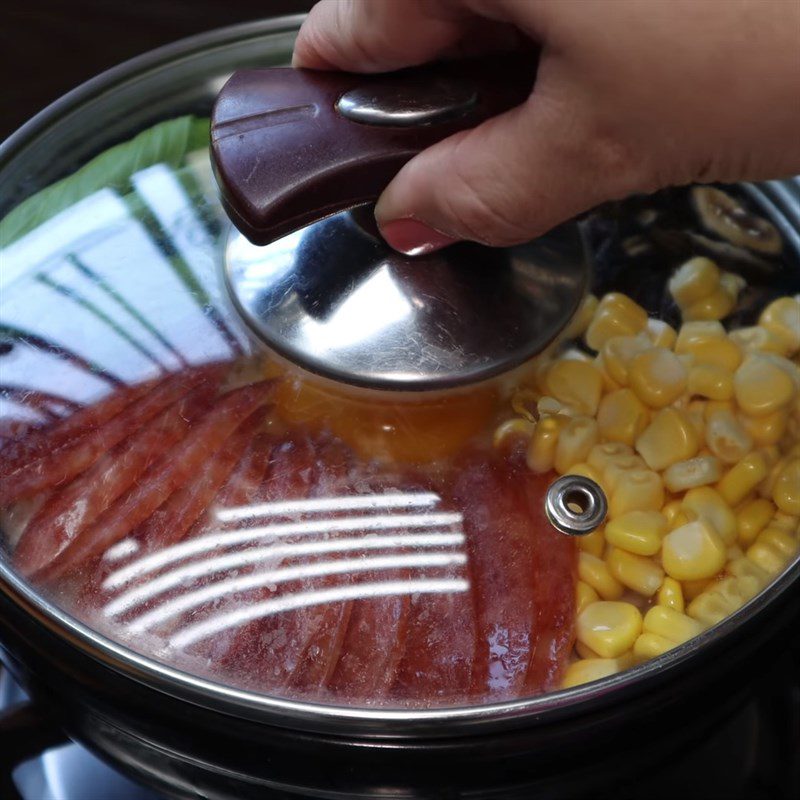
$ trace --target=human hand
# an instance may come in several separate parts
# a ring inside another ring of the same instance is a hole
[[[794,0],[322,0],[312,11],[299,33],[294,55],[294,66],[362,72],[389,71],[457,54],[513,45],[523,36],[542,46],[534,92],[523,105],[430,147],[406,164],[380,197],[375,216],[388,244],[405,253],[429,252],[460,238],[500,246],[523,242],[602,202],[681,183],[767,179],[800,172],[800,4]]]

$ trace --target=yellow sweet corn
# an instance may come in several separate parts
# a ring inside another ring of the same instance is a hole
[[[634,455],[633,448],[623,443],[610,442],[596,445],[593,447],[587,459],[588,464],[602,474],[609,462],[619,456],[630,456]]]
[[[792,534],[800,534],[800,518],[793,514],[788,514],[782,511],[776,511],[769,524],[772,527],[780,529]]]
[[[686,385],[686,389],[690,395],[703,397],[719,401],[731,400],[733,393],[733,377],[732,373],[718,366],[709,364],[698,364],[689,369]]]
[[[535,405],[537,413],[537,418],[556,415],[575,416],[575,410],[565,405],[555,398],[546,395],[539,398]]]
[[[607,566],[603,560],[586,552],[581,551],[578,555],[578,572],[579,578],[590,586],[605,600],[615,600],[622,596],[624,588],[610,573]]]
[[[605,547],[605,539],[604,528],[599,528],[594,531],[586,535],[576,537],[577,548],[598,558],[602,557]]]
[[[608,542],[615,547],[637,555],[648,556],[655,555],[660,550],[662,539],[669,529],[666,517],[660,511],[631,511],[609,521],[605,528],[605,537]]]
[[[755,578],[745,576],[740,578],[736,577],[729,577],[716,582],[692,600],[687,609],[687,614],[707,626],[715,624],[734,612],[750,599],[757,594],[760,588],[758,582]]]
[[[779,457],[773,461],[771,457],[772,453],[770,448],[757,451],[761,453],[767,466],[767,475],[760,483],[757,488],[759,496],[766,498],[771,500],[776,482],[784,467],[789,462],[789,457]]]
[[[686,601],[690,601],[699,595],[715,582],[715,578],[710,579],[702,579],[685,581],[681,581],[682,590],[685,600]]]
[[[766,526],[772,518],[774,507],[770,501],[759,497],[746,503],[738,509],[736,513],[739,543],[745,548],[754,542],[757,536]]]
[[[682,588],[680,582],[668,576],[665,576],[656,598],[657,604],[674,610],[681,613],[684,613],[684,601]]]
[[[727,292],[731,296],[735,302],[741,292],[746,286],[746,281],[739,274],[728,272],[721,272],[719,280],[720,288]]]
[[[667,574],[674,579],[682,581],[706,579],[715,575],[724,567],[726,560],[726,546],[721,537],[707,521],[700,519],[689,523],[668,533],[664,538],[662,546],[662,565]]]
[[[642,628],[644,632],[660,636],[676,644],[681,644],[702,633],[704,629],[703,625],[685,614],[664,606],[659,605],[651,607],[644,616]]]
[[[734,391],[736,402],[743,412],[754,417],[764,416],[788,405],[794,397],[796,391],[795,384],[790,374],[762,353],[749,355],[734,373]]]
[[[752,417],[746,414],[739,414],[738,420],[744,430],[756,445],[760,447],[775,445],[783,440],[787,428],[789,417],[789,408],[782,408],[765,415],[757,417]]]
[[[589,647],[579,640],[576,639],[574,646],[576,654],[582,659],[597,659],[601,657]]]
[[[680,358],[671,351],[664,348],[652,348],[637,355],[631,360],[628,370],[628,384],[640,400],[647,405],[654,408],[663,408],[673,402],[685,392],[687,384],[687,371]]]
[[[707,297],[719,288],[720,272],[716,264],[708,258],[702,257],[694,257],[680,266],[675,272],[668,282],[668,290],[678,306],[682,309]]]
[[[719,460],[713,456],[699,456],[672,464],[663,473],[664,484],[669,491],[675,493],[689,489],[717,482],[721,476],[721,466]]]
[[[673,349],[677,338],[677,333],[674,328],[667,323],[659,319],[649,318],[645,330],[645,334],[649,339],[653,346]]]
[[[728,338],[722,325],[718,322],[688,322],[683,324],[678,334],[674,349],[677,354],[692,355],[695,364],[707,364],[716,366],[733,373],[738,367],[742,360],[742,353],[737,343]]]
[[[678,645],[677,643],[656,634],[644,632],[638,637],[633,647],[633,653],[634,659],[637,663],[655,658],[663,654]]]
[[[585,607],[591,603],[599,601],[599,596],[593,588],[583,581],[578,580],[576,583],[576,613],[580,613]]]
[[[773,487],[772,496],[775,505],[784,513],[794,516],[800,516],[800,458],[793,458],[784,465],[778,475]]]
[[[617,293],[609,293],[602,298],[592,319],[585,333],[585,342],[592,350],[599,351],[607,340],[615,336],[635,335],[643,330],[647,323],[647,312],[627,296]]]
[[[660,510],[667,520],[668,530],[673,530],[684,525],[693,520],[697,519],[697,515],[692,511],[684,507],[680,500],[674,500],[669,502]]]
[[[548,472],[553,469],[559,434],[562,428],[566,424],[567,418],[558,415],[542,417],[536,425],[528,446],[526,460],[528,466],[533,472],[540,473]]]
[[[749,493],[763,480],[767,477],[768,471],[767,465],[763,455],[758,450],[750,453],[730,469],[722,478],[717,485],[717,490],[729,506],[735,506],[742,502]]]
[[[623,585],[645,597],[651,597],[657,592],[664,578],[664,570],[651,558],[634,554],[619,548],[612,548],[605,559],[610,572]]]
[[[752,438],[741,423],[729,409],[711,409],[707,414],[705,432],[706,443],[713,454],[726,464],[736,464],[752,450],[754,443]]]
[[[682,502],[682,507],[692,512],[696,519],[702,519],[711,524],[726,545],[730,546],[735,543],[738,531],[737,519],[732,509],[715,489],[709,486],[705,486],[692,489],[686,492]]]
[[[644,462],[639,456],[633,455],[619,456],[609,460],[603,471],[603,485],[607,493],[611,493],[616,487],[620,479],[625,478],[629,472],[633,470],[647,468]]]
[[[746,554],[747,558],[761,568],[771,576],[777,575],[794,556],[797,551],[798,545],[793,536],[780,529],[769,526],[758,535],[755,542],[748,549]]]
[[[731,561],[726,566],[726,572],[732,576],[742,578],[747,577],[755,580],[758,586],[759,591],[765,587],[770,579],[770,574],[747,557],[741,557]]]
[[[620,442],[631,446],[646,427],[649,421],[649,413],[647,408],[631,389],[623,388],[605,395],[598,406],[597,421],[600,438],[604,441],[611,442]]]
[[[759,318],[759,324],[765,328],[784,344],[784,354],[790,355],[800,350],[800,302],[793,297],[781,297],[769,304],[762,312]]]
[[[577,416],[570,419],[559,432],[554,461],[554,465],[557,472],[563,475],[575,464],[582,462],[587,458],[592,448],[599,440],[598,424],[593,418],[582,416]]]
[[[595,417],[602,393],[602,375],[593,363],[573,360],[560,360],[554,362],[547,371],[545,381],[548,393],[564,404],[576,409],[579,413]]]
[[[523,387],[516,390],[511,397],[511,405],[514,412],[528,422],[535,422],[542,413],[537,411],[538,400],[536,392],[532,389]]]
[[[599,601],[586,606],[576,619],[576,638],[603,658],[614,658],[620,656],[630,650],[642,629],[642,615],[636,606],[625,602]]]
[[[640,354],[654,347],[649,338],[644,334],[639,334],[635,336],[619,336],[611,338],[604,343],[600,353],[603,366],[608,374],[617,384],[625,387],[628,383],[628,370],[633,359]]]
[[[636,450],[652,470],[660,471],[674,463],[693,457],[698,451],[700,444],[696,431],[687,413],[674,408],[666,408],[657,412],[649,425],[638,438],[636,442]]]
[[[566,669],[561,686],[565,689],[602,679],[626,669],[629,664],[619,659],[583,659],[570,664]]]
[[[535,429],[535,424],[521,417],[517,417],[505,421],[496,427],[493,436],[493,443],[495,447],[500,447],[511,441],[518,440],[529,441],[533,434]]]
[[[741,348],[745,353],[772,352],[784,355],[786,351],[785,342],[770,331],[759,325],[736,329],[729,333],[729,339]]]
[[[600,472],[585,462],[579,462],[570,467],[565,474],[576,475],[586,477],[592,480],[603,488],[602,476]]]
[[[682,308],[682,318],[687,321],[714,320],[721,320],[730,314],[735,309],[736,299],[732,294],[720,285],[712,294],[692,304]]]
[[[637,510],[646,511],[660,510],[664,502],[664,492],[662,480],[658,473],[651,470],[641,469],[634,469],[625,472],[624,476],[611,491],[611,495],[608,499],[609,517],[613,519],[629,512]]]

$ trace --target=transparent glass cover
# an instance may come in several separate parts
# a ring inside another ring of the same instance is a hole
[[[237,64],[286,60],[291,36],[252,40],[135,74],[115,91],[100,91],[39,129],[3,166],[6,214],[0,226],[0,502],[4,558],[43,595],[91,627],[140,653],[204,678],[274,696],[373,707],[442,707],[527,697],[618,671],[679,644],[649,611],[668,607],[699,632],[743,605],[794,559],[797,546],[797,362],[792,313],[771,327],[759,316],[770,302],[799,291],[794,254],[737,243],[704,227],[688,190],[630,202],[595,217],[588,228],[597,259],[594,294],[623,293],[647,312],[642,325],[587,299],[572,326],[540,360],[496,381],[451,394],[381,394],[335,385],[281,362],[253,340],[225,293],[221,264],[231,227],[219,202],[207,151],[208,109],[220,82]],[[751,415],[745,389],[717,400],[700,384],[702,356],[679,352],[659,321],[686,328],[667,284],[688,256],[711,254],[735,295],[720,331],[736,364],[716,363],[739,388],[741,363],[761,350],[724,332],[736,328],[787,329],[758,374],[790,376],[787,400]],[[666,403],[625,382],[586,329],[607,318],[641,348],[667,350],[694,380]],[[555,531],[544,515],[544,493],[559,472],[595,477],[610,498],[610,523],[579,542]],[[661,467],[640,437],[667,407],[694,425],[695,445]],[[723,457],[708,427],[715,411],[725,411],[749,439],[744,451]],[[674,567],[685,538],[709,546],[714,566]],[[742,493],[727,476],[748,457],[765,472]],[[742,522],[745,506],[756,502],[765,523],[755,533]],[[602,413],[622,391],[623,419],[614,427]],[[713,478],[682,477],[681,464],[689,471],[711,468]],[[374,309],[366,309],[365,324],[380,324]]]

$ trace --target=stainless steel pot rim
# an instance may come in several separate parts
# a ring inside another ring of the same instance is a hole
[[[406,739],[485,734],[565,718],[587,708],[605,706],[627,692],[641,692],[654,682],[668,679],[705,647],[724,644],[740,626],[756,620],[770,603],[787,593],[800,578],[800,555],[771,585],[718,625],[660,657],[594,683],[520,700],[470,707],[422,709],[388,709],[331,706],[272,697],[223,685],[185,673],[128,649],[89,628],[41,596],[6,563],[0,561],[0,592],[38,623],[88,657],[155,690],[212,710],[275,726],[323,734],[349,735],[369,739]],[[91,80],[51,104],[0,145],[0,171],[32,138],[82,103],[134,77],[195,53],[296,30],[304,16],[294,15],[219,29],[171,44],[124,63]],[[792,246],[800,253],[800,177],[745,188],[761,202],[772,206],[780,217],[782,231],[789,236]]]

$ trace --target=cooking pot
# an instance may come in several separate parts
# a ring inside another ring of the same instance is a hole
[[[269,355],[222,278],[234,231],[221,205],[208,160],[208,114],[232,70],[287,64],[300,18],[290,17],[215,31],[137,58],[89,82],[42,112],[4,144],[0,158],[3,228],[2,297],[3,460],[17,468],[32,452],[39,467],[5,481],[0,593],[3,663],[33,696],[35,705],[2,723],[17,736],[6,760],[20,760],[57,739],[54,726],[141,782],[173,797],[553,797],[602,792],[694,745],[741,703],[759,674],[797,621],[800,560],[790,551],[767,585],[725,618],[655,658],[561,689],[572,633],[575,542],[550,526],[543,509],[550,468],[540,477],[485,438],[509,401],[525,406],[514,384],[531,380],[539,362],[441,396],[364,394]],[[590,216],[583,227],[593,262],[592,293],[624,292],[655,316],[678,326],[680,313],[665,287],[675,267],[691,255],[709,255],[750,285],[729,324],[752,325],[767,302],[800,289],[800,181],[792,179],[725,190],[738,210],[747,205],[783,241],[778,253],[732,245],[699,225],[688,189],[631,199]],[[532,597],[549,638],[535,682],[512,663],[523,648],[501,632]],[[308,545],[305,572],[294,573],[270,551],[267,574],[254,572],[247,545],[255,536]],[[482,586],[479,603],[490,637],[486,664],[458,659],[471,609],[471,580]],[[222,534],[234,535],[226,595],[216,590],[198,554],[214,551]],[[360,512],[360,538],[338,584],[323,557]],[[416,645],[396,654],[392,685],[378,690],[393,653],[399,613]],[[373,559],[368,542],[399,527],[404,536],[390,561]],[[493,541],[476,544],[486,511],[513,520]],[[528,549],[543,560],[530,590],[513,557]],[[532,524],[535,539],[504,540],[515,521]],[[296,600],[321,591],[327,604]],[[83,525],[88,501],[97,519]],[[584,661],[604,661],[587,646]],[[337,663],[319,661],[336,647]]]

